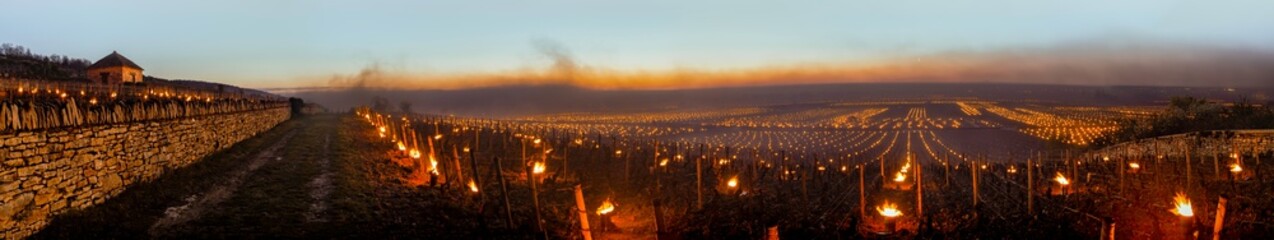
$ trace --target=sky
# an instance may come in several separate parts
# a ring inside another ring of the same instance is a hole
[[[1274,49],[1274,0],[1214,1],[1075,0],[1063,1],[974,0],[962,1],[838,1],[816,0],[763,1],[734,0],[720,1],[475,0],[471,1],[266,1],[250,0],[188,1],[0,0],[0,42],[19,44],[41,54],[59,54],[95,60],[115,50],[144,66],[147,75],[176,79],[197,79],[260,88],[328,86],[368,73],[397,76],[417,87],[459,79],[487,78],[516,79],[529,73],[537,78],[555,78],[563,66],[635,78],[709,73],[716,78],[731,78],[740,75],[721,72],[754,72],[814,65],[819,73],[846,65],[868,65],[920,56],[949,56],[953,53],[1010,52],[1022,49],[1052,49],[1082,43],[1117,41],[1126,46],[1139,46],[1138,42],[1166,43],[1232,49]],[[781,81],[782,77],[754,82]]]

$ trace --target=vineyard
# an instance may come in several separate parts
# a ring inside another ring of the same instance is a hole
[[[1259,132],[1243,134],[1195,134],[1187,140],[1126,144],[1095,151],[1085,146],[1121,119],[1140,118],[1159,110],[1152,107],[1051,106],[1025,103],[909,101],[888,102],[853,102],[706,110],[665,110],[641,113],[569,113],[502,119],[394,115],[361,108],[354,113],[367,124],[360,127],[402,171],[399,182],[425,190],[464,196],[450,199],[466,204],[484,228],[526,230],[540,237],[624,239],[654,236],[696,238],[758,238],[772,234],[797,238],[869,238],[882,236],[932,238],[1043,238],[1188,239],[1216,236],[1223,238],[1258,238],[1274,230],[1268,175],[1260,159],[1270,157],[1274,134]]]

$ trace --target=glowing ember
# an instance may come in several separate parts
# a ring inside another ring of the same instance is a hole
[[[383,126],[382,126],[378,128],[378,130],[380,133],[384,133],[386,132],[386,128]]]
[[[1169,210],[1177,215],[1185,217],[1189,217],[1193,216],[1193,212],[1190,200],[1186,197],[1184,193],[1178,192],[1174,198],[1175,207]]]
[[[738,183],[738,178],[737,176],[733,176],[727,181],[727,185],[728,187],[733,188],[737,187]]]
[[[545,172],[546,167],[544,163],[542,162],[534,162],[533,166],[532,171],[534,174],[540,174]]]
[[[1103,157],[1103,161],[1108,161],[1111,159],[1108,157]]]
[[[406,147],[404,143],[402,142],[398,142],[397,145],[398,150],[402,151],[406,151]]]
[[[1056,182],[1063,186],[1069,185],[1070,183],[1068,179],[1063,175],[1059,172],[1060,173],[1057,173],[1055,178],[1054,179]]]
[[[534,139],[533,142],[535,144],[540,144],[542,140],[540,139]]]
[[[667,159],[663,159],[659,162],[659,166],[664,167],[666,167],[668,163],[669,160]]]
[[[1243,171],[1243,169],[1240,164],[1236,163],[1232,163],[1231,165],[1230,163],[1230,171],[1233,173],[1239,173]]]
[[[615,206],[608,197],[598,208],[597,211],[598,216],[599,215],[604,215],[613,212],[615,208]]]
[[[420,159],[421,157],[421,152],[416,149],[411,149],[409,152],[409,156],[414,159]]]
[[[1135,170],[1140,168],[1140,165],[1138,163],[1134,162],[1133,163],[1129,163],[1129,166],[1130,168]]]
[[[474,193],[478,193],[479,191],[479,189],[475,182],[473,180],[469,180],[467,186],[468,186],[470,191]]]
[[[890,218],[901,216],[902,212],[898,210],[896,204],[886,201],[880,206],[876,207],[876,209],[879,213],[882,216]]]
[[[897,172],[899,173],[896,173],[895,177],[893,180],[893,181],[898,182],[902,182],[906,180],[906,175],[901,172]]]
[[[1012,174],[1017,172],[1017,168],[1016,170],[1015,166],[1011,166],[1006,170],[1008,174],[1009,173]]]
[[[437,140],[442,138],[444,136],[440,134],[438,134],[434,136],[434,139]]]

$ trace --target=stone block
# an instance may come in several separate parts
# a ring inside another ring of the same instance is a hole
[[[19,195],[11,201],[7,201],[2,205],[0,205],[0,220],[15,220],[18,214],[27,210],[33,201],[36,195],[29,193]]]

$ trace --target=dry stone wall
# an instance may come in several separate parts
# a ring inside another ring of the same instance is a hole
[[[32,130],[11,128],[0,132],[0,239],[19,239],[34,233],[43,227],[55,216],[70,210],[84,208],[100,203],[120,193],[133,183],[152,180],[168,170],[184,167],[212,153],[268,130],[291,117],[287,103],[246,106],[241,103],[205,104],[198,107],[190,107],[184,104],[168,104],[109,107],[68,110],[61,108],[63,114],[54,114],[66,125],[33,127]],[[143,115],[156,117],[124,117],[138,115],[137,111],[151,112]],[[94,112],[80,116],[75,112]],[[93,120],[79,121],[67,117]]]

